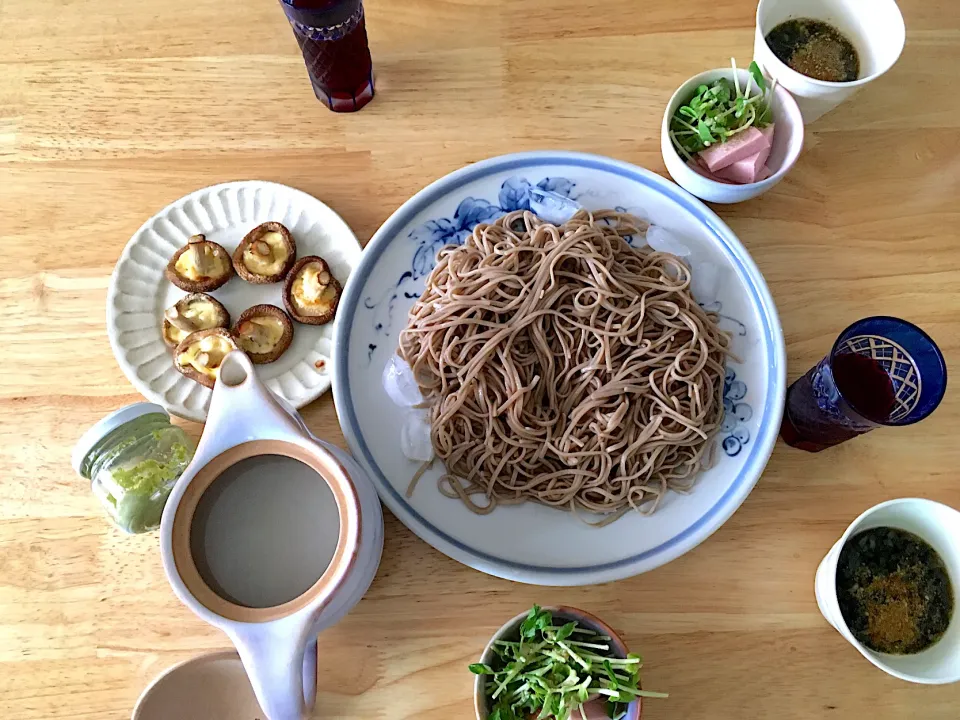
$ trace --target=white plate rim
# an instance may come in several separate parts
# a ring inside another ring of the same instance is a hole
[[[469,165],[434,181],[402,204],[382,225],[367,244],[342,297],[334,329],[333,393],[340,426],[352,453],[372,479],[384,504],[417,536],[446,555],[481,572],[514,581],[540,585],[567,586],[606,583],[650,571],[688,552],[712,535],[739,508],[758,481],[772,453],[780,429],[786,388],[786,354],[784,338],[773,298],[758,267],[732,230],[705,204],[669,180],[638,166],[603,156],[581,152],[544,150],[501,155]],[[347,359],[352,320],[368,275],[384,250],[417,214],[461,186],[496,173],[562,164],[577,165],[589,169],[608,171],[647,186],[674,201],[707,227],[743,270],[763,324],[767,348],[768,384],[762,416],[765,420],[740,473],[718,502],[685,530],[660,545],[635,556],[603,564],[580,567],[546,567],[511,561],[472,548],[435,527],[411,507],[383,475],[358,429],[359,425],[349,389],[349,367]]]
[[[349,236],[362,253],[363,248],[352,229],[340,215],[328,205],[309,193],[290,186],[272,181],[250,179],[224,182],[199,188],[169,203],[143,222],[126,243],[110,275],[106,299],[106,320],[107,334],[114,357],[124,374],[137,391],[149,401],[163,406],[168,412],[184,419],[203,423],[206,419],[206,411],[195,413],[185,406],[172,404],[137,375],[137,365],[129,362],[125,356],[125,349],[120,345],[117,319],[120,313],[114,301],[119,290],[118,281],[119,273],[124,261],[130,261],[132,250],[137,240],[157,221],[175,210],[184,206],[192,199],[207,194],[216,195],[223,190],[249,188],[266,188],[298,197],[305,204],[312,204],[329,214],[331,219],[342,226],[336,229],[337,236]],[[292,403],[296,410],[304,407],[326,393],[332,387],[332,368],[327,368],[326,379],[314,386]],[[331,358],[328,365],[332,365],[335,352],[331,348]],[[302,249],[298,247],[298,255]]]

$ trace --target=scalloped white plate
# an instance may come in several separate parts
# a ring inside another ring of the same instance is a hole
[[[290,230],[297,244],[297,256],[321,255],[344,287],[363,250],[349,226],[328,206],[304,192],[279,184],[257,180],[221,184],[198,190],[170,204],[142,226],[128,242],[112,274],[107,297],[107,329],[115,358],[130,381],[145,397],[181,417],[201,422],[205,420],[212,391],[175,371],[171,352],[161,339],[162,312],[186,294],[166,280],[164,270],[171,256],[191,235],[202,233],[231,253],[250,229],[265,221],[279,221]],[[294,339],[289,349],[274,363],[256,366],[259,377],[275,392],[299,409],[329,390],[333,341],[333,323],[314,327],[294,322]],[[283,308],[282,283],[255,286],[236,276],[211,294],[228,309],[233,323],[246,308],[265,302]]]

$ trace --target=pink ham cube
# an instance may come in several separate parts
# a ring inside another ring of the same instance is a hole
[[[725,142],[715,144],[701,151],[699,156],[711,172],[727,167],[738,161],[754,155],[770,145],[767,138],[761,131],[754,127],[750,127],[734,136]]]
[[[775,124],[772,123],[761,129],[761,133],[763,134],[767,141],[768,147],[772,149],[772,145],[774,137],[775,128]]]
[[[702,176],[713,181],[725,184],[733,184],[728,181],[717,176],[712,173],[703,165],[693,160],[691,160],[686,163],[693,171]]]
[[[753,155],[737,161],[728,166],[715,171],[716,176],[738,184],[747,184],[761,181],[760,175],[770,154],[773,136],[773,125],[769,125],[760,131],[766,141],[766,146]],[[766,176],[770,176],[768,171]]]

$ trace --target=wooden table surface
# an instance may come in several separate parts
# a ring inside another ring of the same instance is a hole
[[[112,357],[103,322],[107,279],[126,241],[147,217],[191,190],[222,181],[256,178],[291,184],[320,198],[343,216],[364,242],[407,197],[435,178],[482,158],[513,151],[560,148],[601,153],[664,173],[658,141],[662,108],[675,87],[691,74],[752,56],[754,0],[368,0],[368,25],[378,84],[375,102],[356,115],[333,115],[314,99],[291,31],[275,2],[192,0],[0,0],[0,246],[8,260],[0,265],[0,308],[7,319],[0,384],[0,718],[126,719],[141,689],[162,669],[196,654],[228,646],[227,638],[182,607],[164,580],[156,535],[129,537],[110,527],[85,482],[70,470],[69,451],[83,430],[108,412],[139,399]],[[916,426],[875,433],[816,456],[778,445],[762,479],[740,510],[704,545],[653,573],[603,586],[555,590],[514,584],[467,569],[424,544],[388,513],[383,563],[368,595],[343,623],[321,635],[318,717],[374,720],[471,718],[471,678],[466,669],[495,628],[533,602],[582,606],[608,619],[647,660],[644,684],[672,696],[646,705],[649,720],[717,718],[957,718],[960,686],[920,687],[892,679],[870,665],[821,618],[813,594],[813,571],[852,518],[876,502],[902,496],[925,496],[960,507],[960,397],[954,388],[933,417]],[[908,45],[895,69],[809,129],[809,144],[790,176],[764,198],[717,210],[747,246],[770,284],[784,326],[792,381],[825,353],[840,330],[857,317],[888,313],[917,321],[938,340],[954,373],[960,356],[960,97],[953,91],[960,60],[960,4],[903,0]],[[344,445],[329,394],[303,412],[316,434]]]

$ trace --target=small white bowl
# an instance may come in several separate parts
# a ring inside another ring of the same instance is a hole
[[[848,627],[841,612],[836,587],[837,569],[841,551],[849,539],[868,529],[887,526],[911,532],[929,543],[944,562],[948,575],[955,583],[960,574],[960,511],[932,500],[916,498],[900,498],[881,503],[865,511],[850,525],[821,562],[817,570],[815,582],[815,593],[819,608],[827,621],[871,663],[888,674],[909,682],[932,685],[960,682],[960,623],[954,615],[943,637],[922,652],[908,655],[896,655],[876,652],[861,644]]]
[[[765,73],[777,78],[779,83],[794,96],[806,123],[809,124],[834,108],[863,87],[888,71],[898,60],[905,44],[905,27],[903,17],[895,0],[871,0],[867,3],[856,0],[759,0],[757,11],[754,50],[754,57]],[[852,41],[858,52],[861,72],[860,78],[850,82],[828,82],[808,77],[794,70],[777,58],[766,42],[765,37],[771,30],[785,20],[802,17],[819,19],[833,25]]]
[[[772,109],[775,126],[773,145],[767,164],[772,173],[768,178],[755,183],[737,185],[719,182],[703,176],[691,169],[673,145],[669,133],[671,120],[678,107],[691,99],[699,85],[712,83],[720,78],[727,78],[732,84],[734,75],[733,67],[713,69],[696,75],[684,82],[671,97],[663,116],[661,132],[661,152],[668,171],[675,181],[688,192],[706,201],[728,204],[741,202],[759,196],[780,182],[794,165],[803,146],[804,128],[803,119],[796,102],[789,92],[778,86],[773,90]],[[751,74],[745,69],[737,69],[738,79],[743,88]]]

